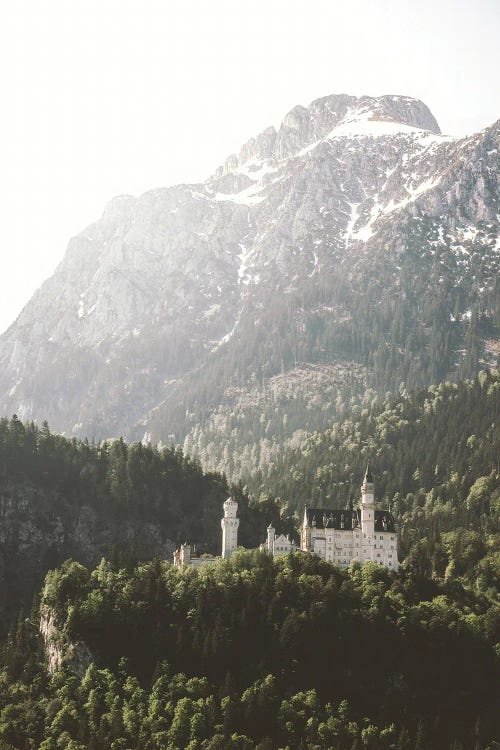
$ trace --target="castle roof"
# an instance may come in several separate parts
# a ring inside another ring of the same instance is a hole
[[[305,511],[304,523],[309,527],[313,527],[313,520],[315,528],[320,529],[330,528],[340,530],[350,530],[361,527],[361,512],[358,508],[353,510],[347,509],[341,509],[307,508]],[[395,523],[393,515],[390,511],[382,510],[375,510],[375,531],[395,533]]]
[[[364,478],[364,484],[369,484],[367,483],[373,484],[373,478],[371,470],[369,464],[367,464],[367,466]]]

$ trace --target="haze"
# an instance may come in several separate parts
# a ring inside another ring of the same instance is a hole
[[[1,135],[1,218],[0,331],[6,328],[63,256],[68,239],[100,216],[106,202],[119,193],[137,194],[157,186],[204,180],[225,157],[269,124],[278,125],[289,108],[331,93],[409,95],[425,100],[445,133],[464,135],[484,128],[500,117],[500,4],[495,0],[356,1],[227,0],[99,0],[35,0],[4,3],[0,17],[0,62],[3,73]]]

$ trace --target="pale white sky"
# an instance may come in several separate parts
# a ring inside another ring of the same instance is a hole
[[[500,0],[0,0],[0,202],[0,332],[6,328],[63,256],[68,239],[100,216],[107,201],[119,193],[137,194],[156,187],[205,179],[226,156],[271,123],[277,125],[290,108],[328,94],[404,94],[423,99],[431,109],[444,132],[460,135],[480,130],[500,117]]]

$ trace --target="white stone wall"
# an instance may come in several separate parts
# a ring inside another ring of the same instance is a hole
[[[200,567],[206,565],[210,565],[216,563],[219,558],[211,556],[202,557],[191,557],[189,564],[195,567]]]
[[[313,529],[311,533],[311,545],[305,550],[314,552],[324,559],[332,562],[340,566],[348,566],[352,559],[361,559],[361,533],[359,529],[349,530],[327,528],[325,529]]]
[[[273,556],[277,556],[279,555],[286,554],[297,549],[296,545],[289,539],[285,535],[281,534],[273,539]]]
[[[301,549],[318,554],[321,558],[332,562],[341,567],[348,566],[353,559],[362,562],[369,560],[384,565],[393,570],[398,570],[397,549],[397,533],[388,531],[367,533],[362,531],[359,527],[352,530],[346,530],[330,528],[322,529],[313,528],[306,530],[305,526],[302,530],[302,537],[303,541]],[[310,542],[308,543],[309,536],[306,531],[310,531]]]
[[[394,570],[398,570],[397,547],[397,533],[386,531],[376,531],[374,535],[373,555],[372,560]]]

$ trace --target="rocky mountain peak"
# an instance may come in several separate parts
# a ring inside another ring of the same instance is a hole
[[[214,175],[216,179],[226,175],[251,162],[278,161],[295,156],[298,152],[314,143],[329,137],[356,136],[374,137],[421,130],[436,134],[441,133],[438,123],[426,105],[420,100],[405,96],[389,95],[378,97],[355,97],[342,94],[323,97],[314,101],[307,107],[298,104],[286,114],[278,131],[272,126],[266,129],[243,145],[238,155],[232,153]]]

